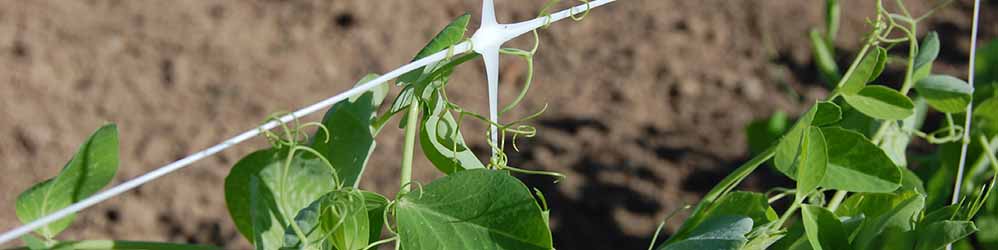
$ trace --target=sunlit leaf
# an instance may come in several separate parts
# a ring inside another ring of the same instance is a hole
[[[552,249],[552,238],[539,206],[524,184],[508,174],[492,170],[479,169],[458,172],[436,180],[421,189],[414,189],[397,201],[396,218],[402,249],[484,249],[547,250]]]
[[[888,57],[887,50],[881,47],[876,47],[877,55],[877,60],[874,69],[872,73],[868,78],[867,82],[871,82],[877,79],[882,73],[886,66]]]
[[[109,124],[98,129],[82,144],[75,155],[62,169],[57,176],[37,184],[20,194],[16,201],[16,215],[22,223],[29,223],[90,196],[98,191],[111,182],[118,168],[118,133],[115,125]],[[75,213],[40,228],[36,232],[46,238],[51,239],[69,226],[75,218]]]
[[[462,134],[458,127],[458,123],[451,113],[445,110],[445,102],[442,95],[438,92],[434,96],[427,105],[433,109],[429,112],[424,114],[419,134],[420,144],[423,152],[433,165],[446,174],[451,174],[461,170],[485,168],[484,166],[470,149],[466,145]]]
[[[779,171],[793,179],[797,180],[797,168],[795,164],[801,153],[801,145],[802,137],[812,126],[833,123],[841,117],[841,111],[837,105],[827,102],[818,102],[807,112],[802,115],[794,126],[782,137],[777,145],[774,160],[774,164]]]
[[[821,183],[822,187],[855,192],[892,192],[901,186],[901,171],[882,150],[862,135],[858,133],[838,127],[821,128],[827,144],[828,160],[828,166],[825,176]]]
[[[376,144],[374,138],[376,131],[371,125],[378,109],[388,92],[388,84],[382,84],[380,86],[336,104],[327,111],[322,122],[329,131],[328,136],[324,129],[318,129],[313,137],[312,147],[319,152],[334,166],[341,181],[347,186],[357,186],[372,152],[374,151]],[[358,81],[357,85],[363,84],[377,77],[377,75],[371,74]]]
[[[843,96],[846,101],[856,109],[865,114],[871,117],[884,120],[901,120],[913,114],[914,110],[914,105],[910,99],[893,89],[877,85],[873,85],[865,87],[856,94],[847,94]]]
[[[289,153],[287,149],[268,149],[252,153],[236,163],[225,180],[225,199],[231,217],[239,232],[259,249],[276,249],[284,245],[286,227],[290,224],[289,219],[321,197],[335,189],[333,169],[325,164],[317,157],[299,150],[294,154],[289,165],[285,166]]]
[[[861,91],[872,78],[873,78],[879,64],[881,49],[877,48],[869,51],[863,58],[851,74],[849,74],[840,89],[841,93],[846,94],[855,94]]]

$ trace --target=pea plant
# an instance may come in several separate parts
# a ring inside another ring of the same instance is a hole
[[[977,60],[977,87],[956,77],[934,73],[932,67],[942,45],[936,32],[928,32],[919,41],[918,24],[936,9],[914,17],[900,0],[891,5],[876,0],[876,16],[868,21],[871,27],[854,59],[843,73],[836,63],[834,48],[840,13],[838,0],[826,0],[826,28],[810,32],[817,71],[832,89],[828,98],[814,102],[792,125],[783,112],[750,124],[746,130],[755,156],[716,185],[693,209],[678,231],[657,248],[666,250],[690,249],[942,249],[953,243],[964,249],[974,246],[965,239],[981,229],[976,245],[996,247],[998,230],[995,217],[998,201],[992,194],[998,162],[995,156],[998,140],[998,98],[995,91],[998,44],[992,43]],[[773,189],[766,193],[733,191],[741,181],[767,163],[796,183],[794,187]],[[909,154],[907,150],[917,139],[936,146],[937,152],[925,154]],[[890,66],[903,67],[900,82],[890,83],[881,74]],[[922,130],[928,117],[938,117],[939,128],[931,131]],[[789,204],[781,213],[772,208],[775,203]],[[973,160],[968,172],[962,171],[968,160]],[[971,80],[975,68],[971,62]]]
[[[582,5],[555,13],[549,11],[558,1],[548,1],[534,20],[513,24],[496,23],[491,0],[484,0],[481,29],[469,38],[465,36],[472,16],[466,14],[454,19],[415,56],[412,63],[382,76],[371,74],[360,80],[354,89],[294,113],[273,115],[258,128],[101,193],[101,189],[111,182],[118,167],[118,136],[116,125],[106,125],[94,132],[56,176],[35,185],[22,193],[16,201],[16,215],[26,226],[0,236],[0,244],[20,235],[25,245],[16,249],[218,249],[214,246],[167,243],[103,240],[61,241],[56,237],[73,222],[75,212],[259,134],[268,140],[269,147],[250,153],[233,166],[224,183],[225,201],[234,226],[256,249],[328,249],[351,250],[370,249],[393,242],[397,249],[553,249],[546,202],[540,190],[531,190],[512,173],[549,175],[555,181],[565,177],[557,173],[530,170],[511,166],[504,150],[510,146],[516,150],[516,139],[535,136],[536,128],[525,123],[543,114],[546,106],[532,114],[503,123],[497,118],[520,105],[530,88],[533,70],[532,60],[539,43],[536,29],[568,17],[581,20],[594,8],[614,0],[581,1]],[[401,117],[398,126],[404,133],[399,192],[392,197],[360,189],[359,185],[375,147],[377,137],[395,117]],[[491,111],[488,117],[465,109],[447,97],[448,79],[458,65],[483,57],[487,69]],[[525,59],[529,71],[519,95],[501,109],[497,108],[498,54],[512,55]],[[465,122],[482,122],[491,128],[485,134],[493,154],[483,163],[466,145],[461,128]],[[425,184],[411,181],[416,141],[428,160],[446,176]],[[530,50],[500,47],[504,42],[532,30],[536,41]],[[299,117],[325,106],[331,106],[319,122],[300,122]],[[389,103],[386,98],[391,87],[386,81],[395,78],[400,94]]]

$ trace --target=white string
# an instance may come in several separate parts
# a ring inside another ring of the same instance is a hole
[[[973,97],[967,105],[965,121],[963,130],[964,132],[959,163],[957,171],[957,175],[954,180],[954,186],[951,204],[955,204],[959,202],[967,156],[968,147],[970,143],[970,129],[973,113]],[[968,81],[972,95],[974,92],[975,66],[978,28],[980,8],[980,0],[975,0],[972,27],[971,45],[970,50],[968,72]],[[948,244],[945,249],[952,250],[952,244]]]
[[[959,202],[961,185],[963,181],[964,169],[965,167],[970,135],[973,107],[973,100],[970,101],[966,108],[966,115],[964,129],[963,144],[961,148],[961,154],[954,186],[951,204],[955,204]],[[974,91],[974,78],[976,51],[977,32],[978,28],[980,0],[976,0],[975,3],[972,28],[972,32],[968,73],[968,85],[969,83],[972,94]]]
[[[24,225],[13,229],[0,236],[0,245],[10,241],[48,224],[89,207],[114,197],[170,173],[186,167],[195,162],[259,135],[264,131],[272,129],[283,123],[288,123],[298,117],[302,117],[333,105],[352,96],[360,94],[401,75],[416,69],[447,58],[449,53],[456,54],[462,54],[471,50],[471,42],[463,42],[454,46],[453,50],[444,50],[402,66],[368,82],[279,118],[279,121],[272,121],[233,137],[221,143],[173,162],[85,199]],[[578,11],[586,9],[586,5],[580,5],[551,15],[551,23],[560,20]],[[545,17],[541,17],[521,23],[529,23],[531,28],[517,35],[543,26]],[[591,3],[591,8],[611,2],[616,0],[599,0]],[[529,28],[524,25],[517,27],[524,28]]]

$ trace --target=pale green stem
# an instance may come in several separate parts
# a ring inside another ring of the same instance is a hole
[[[829,211],[835,212],[838,207],[844,199],[848,192],[843,190],[838,190],[833,196],[831,200],[828,204],[827,207]]]
[[[415,140],[417,131],[419,115],[419,98],[413,98],[408,110],[405,133],[405,139],[403,149],[401,168],[400,184],[401,188],[400,193],[406,193],[411,190],[410,185],[412,174],[412,168],[415,144]]]

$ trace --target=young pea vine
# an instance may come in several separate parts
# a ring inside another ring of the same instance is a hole
[[[196,162],[262,134],[274,139],[269,130],[283,126],[299,118],[324,109],[351,97],[359,95],[406,73],[457,55],[466,53],[473,50],[486,58],[487,71],[490,87],[490,108],[493,142],[498,141],[498,127],[495,123],[497,117],[498,57],[501,44],[525,33],[569,17],[575,17],[576,13],[585,13],[591,9],[615,2],[615,0],[596,0],[564,10],[523,22],[511,24],[500,24],[495,21],[494,8],[491,0],[483,0],[483,25],[471,40],[460,43],[445,51],[441,51],[411,62],[360,85],[291,113],[272,119],[268,122],[230,138],[218,144],[187,156],[72,204],[64,208],[44,216],[24,225],[14,228],[0,235],[0,244],[4,244],[51,223],[176,171],[184,168]],[[406,151],[410,152],[403,162],[403,189],[408,189],[411,178],[412,157],[411,153],[414,143],[415,126],[409,126],[407,130]],[[529,135],[529,130],[508,129],[516,134]],[[296,136],[279,143],[294,143]],[[411,123],[415,116],[409,116],[407,123]]]

